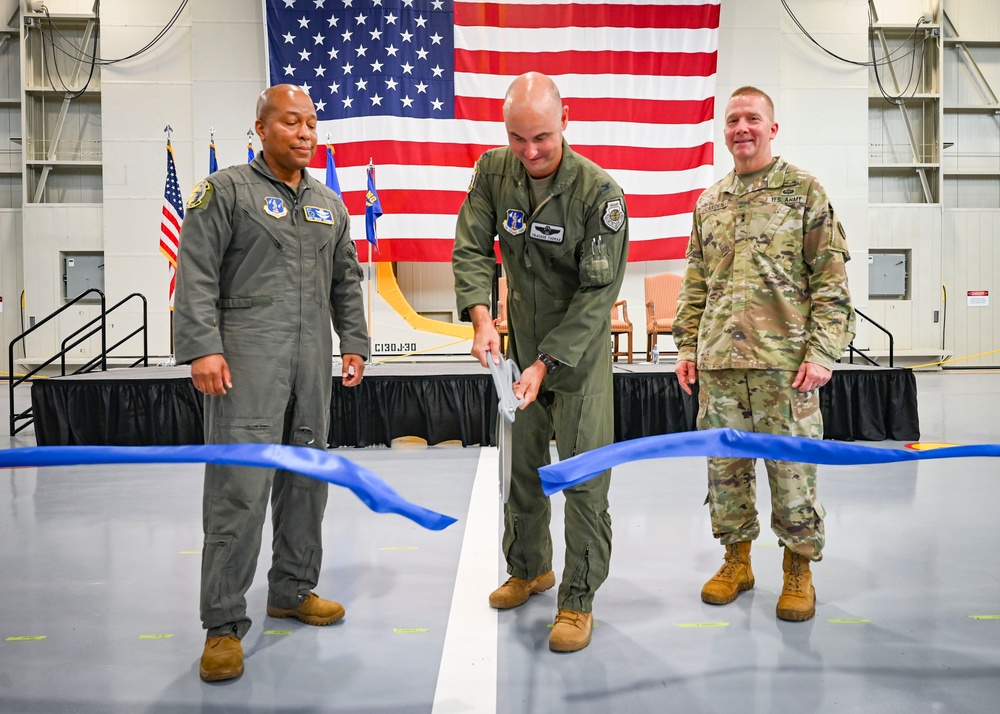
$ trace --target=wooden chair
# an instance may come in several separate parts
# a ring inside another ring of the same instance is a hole
[[[627,302],[624,300],[619,300],[614,305],[611,311],[611,321],[612,353],[613,361],[617,362],[619,357],[625,356],[630,364],[633,362],[633,326],[628,316],[627,307]],[[619,338],[622,334],[627,335],[627,352],[621,352],[619,346]],[[621,314],[619,311],[619,306],[621,309]]]
[[[507,305],[508,296],[507,291],[507,282],[505,277],[498,278],[498,298],[497,317],[495,325],[500,338],[500,349],[501,355],[506,355],[506,350],[505,345],[508,332]]]
[[[644,284],[646,307],[647,361],[651,361],[653,345],[657,343],[658,335],[663,333],[670,334],[676,314],[678,298],[682,281],[682,276],[666,273],[644,277]]]

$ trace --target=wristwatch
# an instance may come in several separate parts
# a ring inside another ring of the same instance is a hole
[[[544,363],[548,374],[551,374],[559,367],[560,363],[552,357],[546,353],[540,353],[536,359]]]

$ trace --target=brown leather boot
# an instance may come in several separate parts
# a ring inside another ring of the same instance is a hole
[[[779,619],[790,621],[805,621],[815,617],[815,590],[813,586],[809,560],[802,556],[789,550],[786,545],[784,549],[783,567],[784,575],[784,586],[776,607],[776,614]]]
[[[220,636],[208,636],[200,663],[200,677],[205,682],[226,680],[240,677],[244,672],[242,646],[239,638],[232,634]]]
[[[514,577],[510,578],[489,596],[489,603],[491,607],[498,609],[509,609],[517,607],[525,603],[532,594],[540,593],[550,589],[555,585],[554,571],[548,571],[530,580]]]
[[[701,593],[701,597],[704,602],[711,604],[722,605],[730,603],[736,599],[741,592],[752,589],[755,583],[750,557],[751,541],[742,541],[727,545],[724,564],[715,575],[704,586]]]
[[[338,621],[344,617],[346,611],[339,603],[321,598],[314,593],[309,593],[299,604],[296,608],[279,608],[269,604],[266,611],[268,616],[276,618],[283,618],[292,617],[308,625],[323,626],[331,624]]]
[[[549,644],[550,650],[560,652],[575,652],[588,646],[591,640],[591,633],[593,620],[592,613],[587,613],[564,609],[559,609],[553,628],[550,634]]]

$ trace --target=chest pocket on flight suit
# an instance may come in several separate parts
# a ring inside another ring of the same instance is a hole
[[[219,298],[252,298],[251,304],[240,300],[227,303],[220,299],[220,307],[252,307],[282,301],[285,290],[284,255],[285,249],[279,232],[266,223],[265,217],[256,214],[241,200],[234,216],[233,236],[227,251],[225,263],[233,267],[223,278]]]

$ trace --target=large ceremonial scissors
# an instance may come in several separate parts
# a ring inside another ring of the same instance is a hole
[[[509,500],[511,478],[512,444],[512,427],[518,409],[526,400],[516,397],[512,385],[520,379],[521,373],[516,363],[512,359],[501,358],[500,363],[496,365],[491,351],[486,351],[486,358],[494,383],[498,397],[498,443],[500,455],[499,464],[499,473],[500,493],[504,504]]]

